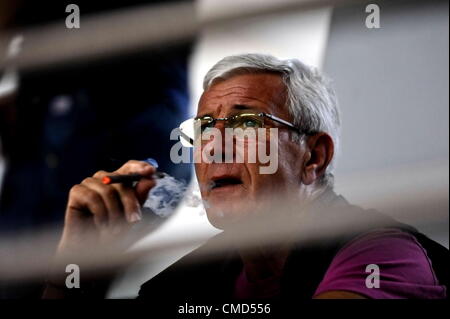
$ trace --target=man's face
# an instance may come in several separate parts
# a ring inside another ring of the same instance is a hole
[[[278,129],[278,168],[274,174],[261,174],[259,169],[262,163],[250,163],[246,160],[242,163],[210,163],[200,162],[195,165],[196,172],[209,221],[218,228],[224,229],[245,217],[255,214],[267,205],[267,200],[298,190],[300,185],[304,151],[298,143],[294,142],[291,135],[296,133],[268,119],[264,119],[267,125]],[[291,122],[292,120],[285,105],[286,99],[286,88],[279,74],[262,73],[237,75],[213,85],[203,93],[199,103],[197,117],[208,115],[217,118],[223,118],[246,112],[265,112]],[[224,125],[223,121],[217,121],[214,127],[224,132]],[[213,188],[212,185],[220,185]]]

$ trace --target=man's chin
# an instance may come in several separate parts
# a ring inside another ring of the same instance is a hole
[[[250,208],[246,205],[238,205],[241,207],[237,207],[237,205],[229,204],[231,205],[224,204],[222,205],[215,205],[207,209],[206,210],[208,219],[211,224],[215,227],[219,229],[224,230],[228,229],[232,227],[247,217],[251,214]]]

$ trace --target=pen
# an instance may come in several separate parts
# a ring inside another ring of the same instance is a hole
[[[102,178],[102,183],[106,185],[117,183],[131,183],[136,182],[143,178],[145,176],[138,174],[133,174],[112,175],[110,175]],[[164,178],[167,174],[163,172],[158,171],[154,173],[154,176],[158,178]]]

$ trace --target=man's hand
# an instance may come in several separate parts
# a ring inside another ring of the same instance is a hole
[[[147,197],[149,191],[156,183],[152,176],[157,169],[145,162],[131,160],[114,172],[99,171],[91,177],[87,178],[77,185],[73,186],[70,192],[65,215],[65,224],[62,236],[58,248],[57,254],[74,253],[99,245],[107,247],[116,243],[124,236],[132,225],[141,219],[141,206]],[[133,189],[130,185],[118,184],[104,185],[101,178],[108,175],[127,174],[137,173],[144,176]]]

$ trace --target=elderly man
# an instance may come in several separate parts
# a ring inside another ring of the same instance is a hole
[[[340,121],[335,94],[327,81],[315,70],[296,60],[279,60],[271,56],[258,54],[247,54],[227,57],[216,64],[205,77],[203,94],[200,100],[196,117],[192,122],[199,124],[201,134],[213,128],[223,134],[227,128],[238,129],[277,129],[275,140],[271,137],[266,143],[277,143],[278,167],[273,173],[261,174],[261,161],[236,161],[236,154],[232,154],[231,161],[197,161],[195,168],[209,222],[225,232],[182,259],[142,286],[139,298],[209,299],[236,298],[446,298],[448,251],[410,227],[396,222],[373,211],[368,212],[351,205],[333,192],[333,165],[339,142]],[[144,162],[130,161],[114,173],[100,172],[73,187],[68,201],[65,227],[58,251],[59,255],[83,246],[83,233],[88,229],[96,230],[100,242],[107,242],[120,236],[141,219],[140,206],[155,183],[153,175],[155,168]],[[269,215],[292,213],[309,205],[310,213],[324,220],[344,219],[350,222],[370,220],[381,220],[383,227],[368,226],[345,236],[333,237],[312,245],[296,244],[294,240],[287,240],[279,245],[262,244],[250,250],[237,241],[229,255],[199,264],[191,262],[205,249],[244,222],[262,216],[269,210]],[[133,188],[121,184],[105,185],[100,182],[106,174],[122,174],[138,173],[146,177]],[[200,138],[197,149],[201,150],[218,139],[205,139],[198,134],[188,139],[194,143]],[[291,201],[282,210],[270,203],[280,203],[280,198]],[[380,276],[374,281],[368,280],[372,268],[378,271]],[[167,295],[163,292],[169,284],[172,290]],[[327,213],[317,207],[327,207]],[[252,144],[247,141],[244,148]],[[226,155],[218,154],[222,160]]]

